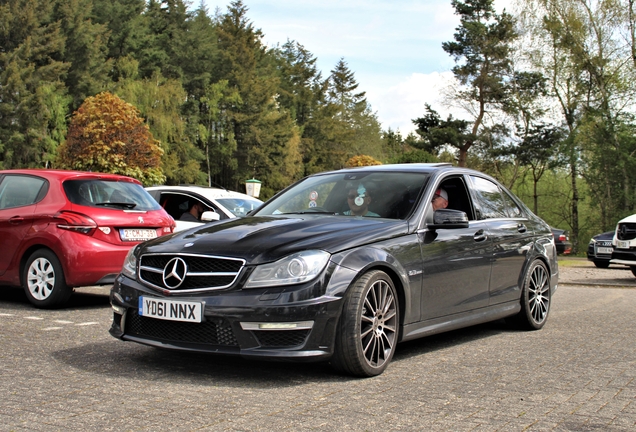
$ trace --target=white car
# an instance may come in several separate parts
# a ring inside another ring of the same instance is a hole
[[[153,186],[145,188],[148,192],[166,211],[175,220],[177,225],[175,231],[179,231],[200,225],[201,223],[244,216],[250,211],[259,207],[263,202],[258,199],[242,193],[217,188],[186,185],[188,186]],[[201,222],[193,222],[180,220],[182,214],[188,211],[194,202],[200,202],[206,210],[201,216]]]
[[[636,275],[636,214],[623,219],[618,222],[612,242],[614,248],[611,261],[612,264],[623,264],[629,266],[635,277]]]

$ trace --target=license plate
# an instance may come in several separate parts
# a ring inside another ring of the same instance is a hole
[[[629,249],[629,241],[618,241],[617,244],[617,248],[624,249]]]
[[[120,236],[123,241],[143,241],[155,238],[157,237],[157,231],[154,229],[120,229]]]
[[[597,253],[602,254],[612,254],[613,250],[611,247],[598,247],[597,249]]]
[[[141,296],[139,299],[139,308],[138,312],[140,316],[150,317],[165,320],[200,323],[202,320],[203,303],[199,302],[192,302],[145,297]]]

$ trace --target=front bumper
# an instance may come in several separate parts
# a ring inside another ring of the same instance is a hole
[[[342,306],[342,298],[314,294],[323,290],[317,286],[325,282],[319,281],[297,287],[240,290],[217,292],[186,296],[169,296],[173,299],[204,302],[203,321],[199,323],[170,321],[138,315],[139,296],[163,297],[156,292],[120,274],[112,287],[110,298],[114,313],[110,334],[119,339],[136,342],[152,346],[176,350],[238,355],[246,357],[266,357],[274,359],[316,360],[327,360],[333,353],[336,327]],[[305,325],[298,329],[276,328],[259,329],[259,324],[307,323],[311,322],[311,329]]]
[[[613,264],[620,264],[630,266],[636,266],[636,248],[633,247],[629,249],[614,249],[612,254],[612,258],[610,262]]]

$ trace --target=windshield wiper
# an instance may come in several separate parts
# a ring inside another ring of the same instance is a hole
[[[131,209],[137,206],[137,204],[130,202],[103,202],[99,203],[95,203],[96,206],[105,206],[122,207],[127,209]]]
[[[335,215],[339,213],[337,213],[332,211],[328,211],[324,210],[318,211],[304,210],[306,211],[289,212],[283,213],[279,213],[283,215],[302,214],[300,215],[307,214],[324,214]]]

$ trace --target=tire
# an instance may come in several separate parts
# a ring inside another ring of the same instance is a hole
[[[62,267],[59,260],[54,253],[47,249],[39,249],[30,255],[26,262],[23,270],[22,285],[29,300],[35,307],[42,308],[56,308],[66,303],[72,293],[72,289],[66,285],[64,274]]]
[[[354,376],[365,377],[377,376],[385,370],[393,357],[398,340],[399,318],[399,302],[396,290],[390,277],[385,273],[377,270],[366,273],[351,286],[346,296],[337,331],[334,354],[331,361],[333,367],[337,370]]]
[[[594,265],[598,268],[602,268],[604,269],[609,267],[610,263],[607,261],[594,261]]]
[[[631,266],[630,269],[633,275],[636,276],[636,266]]]
[[[507,321],[526,330],[538,330],[542,328],[548,319],[551,297],[549,279],[549,273],[545,264],[540,260],[534,260],[527,270],[521,295],[521,311],[516,315]]]

